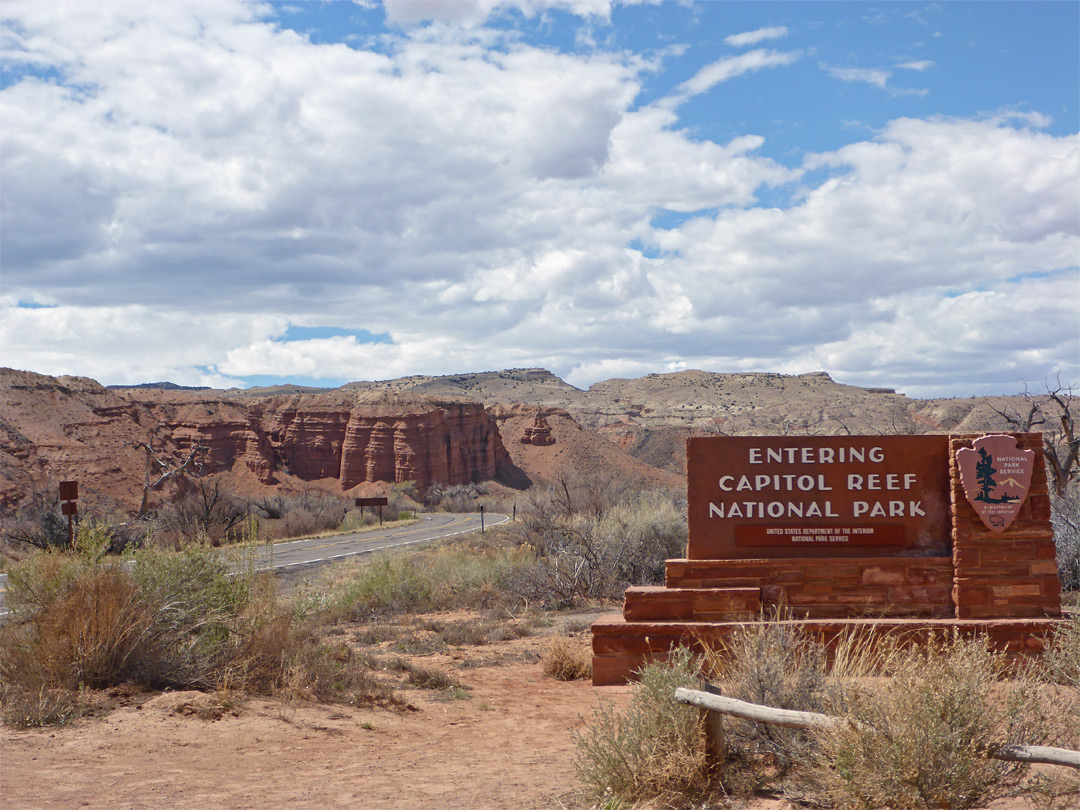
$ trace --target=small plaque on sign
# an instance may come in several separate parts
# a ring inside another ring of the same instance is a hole
[[[62,481],[59,483],[60,499],[63,501],[74,501],[78,499],[78,486],[76,481]]]
[[[817,526],[792,527],[788,526],[740,526],[735,528],[736,547],[811,547],[834,546],[902,546],[905,538],[903,525],[889,524],[890,525],[829,527]]]
[[[61,511],[63,515],[77,515],[77,503],[65,501],[61,503]]]
[[[1016,437],[1005,435],[988,435],[975,440],[972,448],[958,449],[956,456],[965,495],[983,522],[992,532],[1001,533],[1014,521],[1027,497],[1030,486],[1035,456],[1034,450],[1017,449]]]

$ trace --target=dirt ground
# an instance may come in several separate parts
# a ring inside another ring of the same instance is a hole
[[[566,617],[532,636],[476,646],[451,646],[439,652],[397,655],[418,667],[448,673],[466,688],[464,695],[399,686],[396,693],[409,704],[407,708],[364,708],[262,699],[237,699],[194,692],[148,693],[120,687],[100,696],[101,708],[67,726],[19,731],[0,726],[0,806],[5,810],[63,810],[85,808],[107,810],[293,808],[384,808],[388,810],[580,808],[585,806],[573,766],[572,730],[581,728],[602,698],[625,707],[634,687],[593,688],[588,681],[559,682],[543,675],[540,657],[554,634],[570,624],[585,628],[592,616]],[[743,805],[743,810],[793,810],[789,803],[762,797]],[[459,613],[416,617],[411,622],[454,622],[470,616]],[[1030,802],[1002,801],[993,803],[994,810],[1034,810]],[[340,638],[356,644],[363,627],[344,628]],[[589,631],[577,630],[583,645]]]
[[[631,687],[594,689],[587,681],[561,682],[544,677],[538,658],[549,639],[535,636],[476,647],[452,648],[444,653],[406,657],[415,664],[448,672],[469,689],[465,698],[451,699],[431,690],[401,689],[398,693],[416,709],[357,708],[257,699],[244,700],[234,712],[214,705],[214,696],[193,692],[114,696],[115,709],[59,728],[0,731],[0,803],[5,810],[65,808],[415,808],[549,808],[572,804],[578,785],[572,768],[572,733],[593,710],[599,696],[625,704]]]

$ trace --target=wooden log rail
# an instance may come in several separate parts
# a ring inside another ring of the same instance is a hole
[[[755,722],[805,729],[828,728],[851,722],[842,718],[818,713],[787,710],[751,703],[709,692],[680,688],[675,689],[675,700],[709,711],[737,717]],[[1080,769],[1080,751],[1045,746],[1023,745],[998,746],[987,752],[987,756],[1004,761],[1051,764]],[[713,727],[710,737],[719,738],[717,730]],[[714,744],[720,744],[720,740],[716,739]]]

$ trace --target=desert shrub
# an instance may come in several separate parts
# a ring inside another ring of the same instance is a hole
[[[541,662],[545,676],[564,681],[579,680],[589,678],[592,672],[591,650],[580,641],[563,636],[557,636],[552,638],[542,657]]]
[[[608,806],[631,804],[650,799],[682,803],[706,798],[711,789],[707,767],[698,710],[674,701],[674,690],[679,687],[700,688],[698,661],[687,648],[676,648],[666,662],[653,662],[639,671],[639,684],[625,714],[617,714],[611,704],[602,702],[581,731],[574,734],[576,772],[591,799],[604,802]]]
[[[401,637],[394,642],[393,650],[411,655],[429,655],[435,653],[446,652],[447,644],[437,636],[428,634],[420,635],[413,633]]]
[[[302,645],[292,659],[285,675],[283,691],[288,697],[351,705],[402,705],[402,701],[395,696],[392,689],[374,676],[372,662],[354,653],[347,644],[328,645],[313,642]]]
[[[238,618],[250,600],[250,582],[244,577],[230,577],[227,564],[204,550],[192,549],[178,556],[155,552],[137,556],[133,565],[86,549],[80,554],[43,554],[13,569],[9,580],[8,603],[16,620],[5,626],[0,637],[0,671],[6,684],[25,692],[107,686],[129,680],[157,686],[208,686],[216,669],[229,660],[230,621]]]
[[[527,625],[513,622],[490,619],[470,619],[462,621],[442,622],[427,620],[421,621],[419,626],[434,633],[443,644],[451,646],[482,646],[492,643],[520,638],[530,635],[532,631]]]
[[[184,479],[183,487],[174,500],[157,508],[157,522],[165,536],[179,545],[194,539],[204,539],[214,543],[239,540],[244,527],[244,520],[251,511],[252,506],[248,500],[235,495],[220,475],[212,475],[201,478]]]
[[[361,671],[347,661],[321,651],[315,631],[288,606],[278,603],[271,578],[250,572],[250,560],[232,560],[198,546],[177,554],[147,550],[124,562],[89,549],[77,554],[42,553],[11,571],[7,598],[14,620],[0,628],[0,707],[8,721],[29,724],[60,721],[74,712],[79,691],[131,682],[156,687],[211,689],[226,688],[271,695],[291,688],[304,679],[314,682],[311,692],[322,699],[337,690],[348,702],[358,702],[367,687]]]
[[[1080,614],[1074,613],[1056,632],[1044,655],[1043,659],[1053,680],[1076,690],[1080,690]]]
[[[586,500],[588,510],[576,511],[572,490],[556,488],[536,498],[522,516],[526,541],[535,552],[536,561],[516,586],[527,599],[563,607],[585,599],[616,598],[630,585],[653,584],[663,581],[665,559],[682,555],[685,551],[686,527],[684,512],[669,494],[650,491],[629,493],[608,504],[593,493]]]
[[[822,646],[781,621],[763,621],[744,625],[740,631],[731,635],[720,649],[706,653],[707,669],[722,682],[724,694],[747,702],[796,711],[824,711],[831,706],[829,682],[826,675],[826,659]],[[753,771],[757,780],[781,778],[806,758],[814,743],[808,731],[729,718],[725,722],[725,739],[734,770],[741,770],[740,781]]]
[[[387,494],[388,504],[385,510],[387,515],[399,515],[404,511],[411,515],[420,509],[422,499],[413,481],[405,481],[392,484],[389,493]]]
[[[816,733],[817,751],[809,781],[817,796],[842,808],[972,808],[1014,793],[1028,766],[989,758],[986,754],[998,745],[1041,742],[1045,727],[1035,688],[1023,679],[1009,687],[997,681],[1003,665],[1003,656],[990,651],[985,639],[952,638],[896,653],[890,664],[890,678],[867,684],[847,684],[845,716],[851,721]]]
[[[278,536],[289,538],[309,535],[341,528],[346,520],[346,506],[349,500],[324,490],[312,488],[303,491],[267,496],[251,503],[250,508],[259,518],[275,521],[274,528]],[[359,512],[348,513],[354,522],[361,517]]]
[[[470,512],[477,511],[480,499],[487,494],[487,486],[483,483],[471,483],[459,485],[447,485],[436,483],[426,491],[423,500],[424,506],[428,509],[437,509],[449,512]]]
[[[1049,679],[1063,687],[1062,699],[1065,704],[1065,716],[1061,718],[1069,730],[1070,739],[1067,744],[1073,747],[1080,745],[1080,614],[1073,613],[1067,622],[1057,630],[1043,657]]]
[[[81,691],[40,687],[36,691],[5,683],[0,683],[0,719],[7,725],[17,728],[27,728],[54,725],[62,725],[79,716],[85,711],[87,703]]]
[[[440,670],[416,665],[401,657],[394,657],[384,662],[383,667],[387,670],[404,674],[408,685],[421,689],[437,691],[448,690],[458,690],[463,692],[468,689],[451,675]]]
[[[41,549],[67,547],[67,517],[62,516],[58,486],[34,488],[18,506],[12,519],[4,522],[4,536],[9,539],[23,542]]]
[[[313,489],[288,497],[282,524],[283,536],[293,537],[338,529],[345,520],[347,500],[326,491]]]
[[[335,574],[340,579],[323,598],[321,606],[333,618],[344,620],[364,620],[396,614],[462,608],[487,608],[517,599],[503,587],[511,575],[529,562],[528,549],[496,544],[465,541],[409,553],[389,553],[368,561],[344,564],[356,574],[348,575]]]
[[[21,543],[40,549],[62,549],[68,546],[68,518],[61,514],[58,487],[33,489],[11,516],[2,522],[2,534],[5,540]],[[80,505],[80,515],[74,519],[73,541],[77,541],[79,532],[93,531],[97,537],[103,541],[105,549],[111,553],[120,553],[127,549],[140,547],[152,530],[152,525],[146,522],[108,523],[97,510]]]
[[[347,512],[344,521],[340,527],[342,531],[350,532],[359,530],[363,528],[377,524],[379,519],[377,513],[368,508],[363,510],[359,509],[352,509]]]

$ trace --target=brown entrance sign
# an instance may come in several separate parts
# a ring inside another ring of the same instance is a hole
[[[871,556],[905,554],[947,554],[950,516],[948,438],[944,436],[851,436],[843,437],[703,437],[688,440],[689,559],[717,559],[796,557]]]
[[[987,639],[998,650],[1011,655],[1038,654],[1062,625],[1059,582],[1041,435],[1030,433],[1001,436],[702,437],[687,440],[689,532],[686,558],[666,560],[664,585],[628,587],[621,615],[604,616],[593,624],[593,685],[617,684],[633,678],[643,664],[679,645],[720,649],[750,622],[775,614],[788,626],[828,645],[850,631],[870,639],[898,634],[906,644],[954,633]]]
[[[957,450],[956,457],[966,498],[984,523],[994,533],[1001,533],[1015,520],[1027,496],[1031,482],[1035,453],[1030,450],[1018,449],[1016,437],[1005,435],[988,435],[975,440],[972,447]]]

